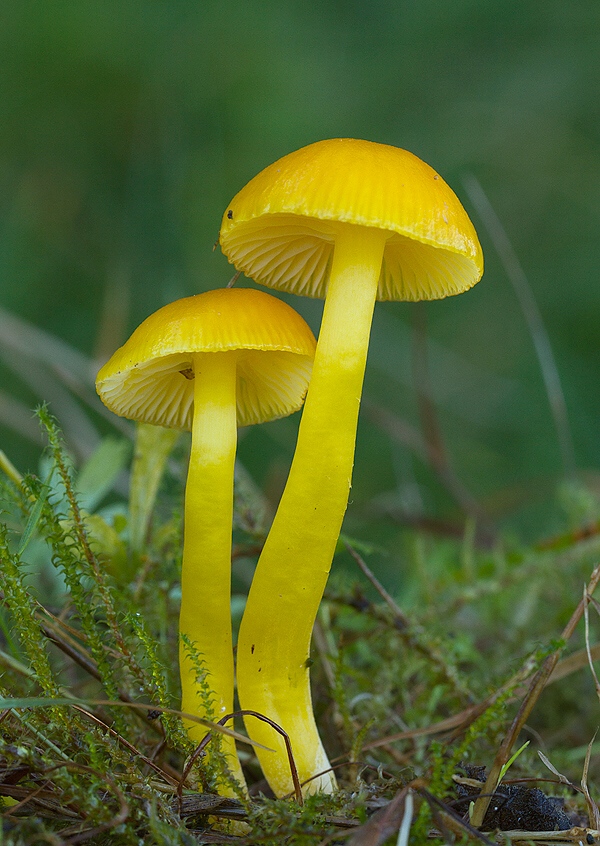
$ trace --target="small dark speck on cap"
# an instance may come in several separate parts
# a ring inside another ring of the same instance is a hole
[[[227,217],[229,220],[233,219],[233,212],[230,208],[227,212]]]
[[[439,178],[439,174],[438,176],[437,174],[433,176],[434,180],[438,180]]]

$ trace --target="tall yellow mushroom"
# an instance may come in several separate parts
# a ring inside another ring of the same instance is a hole
[[[311,144],[278,160],[253,178],[233,199],[224,214],[220,234],[221,249],[236,268],[262,284],[282,290],[325,299],[321,329],[292,468],[270,532],[256,570],[241,627],[238,644],[238,690],[242,707],[263,713],[282,726],[290,736],[301,780],[309,780],[307,791],[334,789],[333,774],[317,775],[330,767],[313,718],[309,681],[309,651],[312,628],[327,579],[346,508],[351,481],[357,420],[375,300],[415,300],[440,298],[465,291],[478,281],[483,271],[482,253],[474,228],[455,194],[437,173],[411,153],[395,147],[351,139],[332,139]],[[277,796],[293,790],[282,740],[265,724],[248,717],[246,724],[250,737],[277,750],[275,754],[257,749],[265,776]]]
[[[182,711],[215,720],[233,711],[234,672],[230,612],[230,580],[234,466],[238,427],[286,416],[299,409],[307,391],[316,339],[305,321],[289,306],[269,294],[249,289],[220,289],[172,302],[147,318],[99,372],[96,384],[101,399],[113,412],[137,421],[193,431],[185,498],[185,520],[181,591],[180,634],[190,641],[203,661],[213,698],[211,713],[206,713],[192,656],[182,641],[180,648]],[[227,756],[230,771],[241,787],[245,784],[232,738],[222,735],[222,748]],[[187,721],[188,735],[198,743],[207,731],[199,724]]]

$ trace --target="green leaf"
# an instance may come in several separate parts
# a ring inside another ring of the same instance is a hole
[[[22,555],[34,534],[41,516],[44,505],[48,497],[50,490],[50,482],[53,470],[51,471],[41,488],[40,494],[33,507],[23,533],[21,539],[17,552],[18,558]]]
[[[79,505],[89,512],[93,511],[111,489],[117,477],[125,468],[129,459],[131,448],[130,443],[126,440],[108,436],[103,440],[78,473],[76,483]]]
[[[529,745],[530,741],[528,740],[518,749],[502,767],[498,779],[498,783],[499,785],[507,772],[514,762],[519,756]]]
[[[0,710],[6,710],[16,708],[28,708],[51,707],[64,705],[85,704],[85,700],[79,700],[72,698],[39,698],[31,697],[7,698],[0,698]]]

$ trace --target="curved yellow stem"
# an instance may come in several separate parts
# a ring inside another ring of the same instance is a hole
[[[353,465],[356,428],[373,311],[387,232],[353,225],[343,225],[337,239],[310,386],[303,412],[295,454],[285,490],[256,570],[240,630],[237,663],[238,691],[242,708],[261,712],[279,724],[290,736],[300,780],[312,779],[305,789],[309,792],[334,790],[336,782],[331,772],[315,779],[315,775],[330,766],[318,734],[312,710],[308,664],[312,628],[328,576],[348,500]],[[284,743],[272,728],[253,718],[245,720],[249,736],[277,751],[256,750],[265,776],[277,796],[285,795],[293,790]]]
[[[190,650],[180,642],[180,670],[182,690],[182,711],[216,721],[233,710],[234,676],[230,608],[231,534],[232,530],[234,465],[237,442],[236,403],[236,352],[195,354],[193,361],[194,381],[194,411],[191,451],[185,497],[184,542],[181,587],[180,633],[192,642],[194,654],[201,658],[206,672],[206,687],[211,690],[212,706],[207,708],[202,696],[202,689]],[[231,773],[241,786],[245,784],[233,740],[221,734],[221,742]],[[197,743],[205,736],[206,728],[187,720],[186,727],[190,738]],[[233,792],[224,783],[221,788],[230,796]]]

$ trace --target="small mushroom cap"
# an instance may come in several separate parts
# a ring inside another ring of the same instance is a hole
[[[389,232],[378,289],[379,300],[411,300],[436,299],[461,292],[473,286],[483,274],[483,255],[474,227],[454,192],[434,170],[407,150],[372,142],[345,138],[319,141],[285,156],[259,173],[236,195],[224,213],[220,235],[221,250],[236,267],[259,283],[284,291],[324,298],[336,233],[342,225],[351,224],[385,229]]]
[[[116,414],[138,421],[179,429],[192,429],[194,385],[193,355],[199,353],[216,353],[237,352],[237,424],[243,426],[287,416],[301,407],[309,382],[316,343],[313,333],[301,316],[281,300],[257,290],[232,288],[214,290],[170,303],[151,315],[136,329],[128,340],[99,371],[95,387],[104,404]]]

